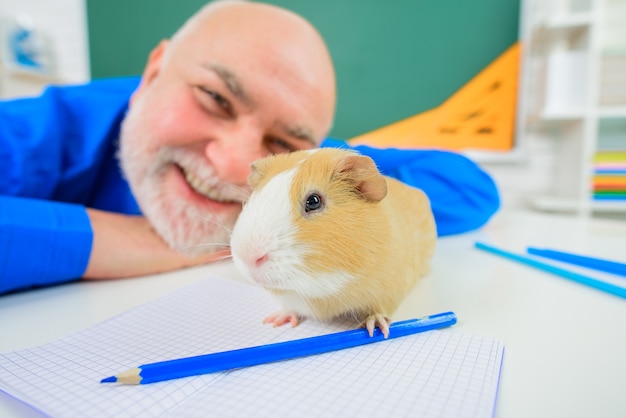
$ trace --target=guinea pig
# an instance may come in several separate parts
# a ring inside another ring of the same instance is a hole
[[[271,292],[279,301],[282,309],[264,320],[277,326],[288,323],[295,327],[300,319],[310,317],[323,321],[339,318],[354,319],[367,328],[371,337],[377,325],[387,339],[392,314],[420,277],[428,273],[437,238],[436,227],[428,198],[422,191],[382,175],[371,158],[351,151],[334,148],[324,148],[270,156],[253,162],[248,180],[252,191],[232,231],[231,252],[235,266],[245,277]]]

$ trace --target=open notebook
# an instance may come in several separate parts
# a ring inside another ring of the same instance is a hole
[[[308,319],[295,328],[263,325],[262,318],[279,307],[271,296],[259,288],[216,277],[208,278],[77,333],[37,347],[0,355],[0,389],[46,414],[57,417],[154,416],[216,417],[247,416],[330,416],[493,417],[504,346],[494,339],[463,334],[452,329],[433,331],[329,353],[226,372],[137,386],[126,386],[99,383],[100,379],[142,364],[335,332],[354,327],[347,324],[324,324]]]

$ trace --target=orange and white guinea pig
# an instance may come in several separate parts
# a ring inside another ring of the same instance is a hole
[[[332,148],[325,148],[271,156],[252,163],[249,180],[253,192],[245,204],[232,233],[231,248],[234,264],[245,277],[265,288],[279,299],[282,309],[264,320],[278,326],[289,322],[295,327],[300,319],[310,317],[324,321],[339,317],[355,319],[367,328],[371,336],[376,325],[388,337],[390,317],[419,278],[427,273],[436,245],[437,233],[429,201],[422,191],[380,174],[373,160],[356,152]]]

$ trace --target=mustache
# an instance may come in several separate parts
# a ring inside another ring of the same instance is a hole
[[[149,169],[148,175],[157,177],[162,175],[167,169],[173,165],[177,167],[182,173],[190,187],[200,194],[205,195],[212,200],[228,202],[234,202],[241,203],[247,200],[251,192],[247,184],[242,185],[224,181],[220,179],[214,168],[206,159],[204,154],[180,147],[168,147],[166,146],[159,149],[156,154],[156,158]]]

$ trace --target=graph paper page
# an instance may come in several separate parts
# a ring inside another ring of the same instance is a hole
[[[308,319],[295,328],[263,325],[262,318],[279,307],[263,289],[216,277],[208,278],[117,316],[83,331],[37,347],[0,355],[0,389],[50,416],[68,417],[145,416],[225,417],[244,416],[395,416],[433,416],[493,417],[504,346],[494,339],[458,333],[452,329],[433,331],[340,351],[226,372],[137,386],[98,383],[101,379],[142,364],[330,333],[353,328],[351,323],[324,324]]]

